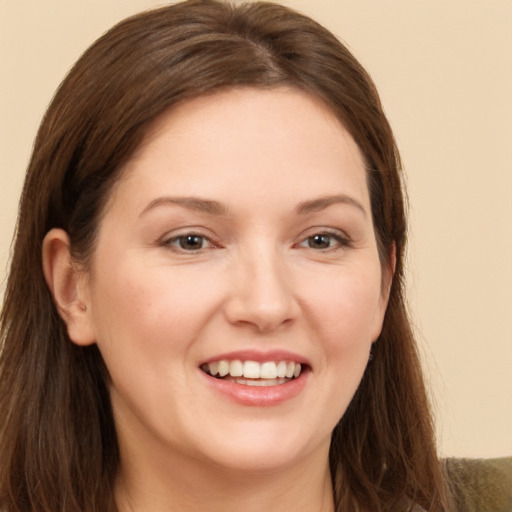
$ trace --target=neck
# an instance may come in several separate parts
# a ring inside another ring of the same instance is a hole
[[[152,459],[144,461],[138,460],[138,465],[122,463],[116,489],[116,500],[119,512],[140,512],[144,511],[161,512],[185,512],[203,510],[218,512],[229,510],[242,510],[246,512],[260,512],[265,509],[274,512],[334,512],[333,496],[327,452],[319,465],[318,452],[289,467],[274,471],[246,472],[221,468],[191,459],[178,454],[164,461]]]

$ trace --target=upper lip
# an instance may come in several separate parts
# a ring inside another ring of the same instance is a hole
[[[296,353],[286,350],[274,350],[266,351],[246,349],[244,350],[233,351],[215,355],[202,362],[201,364],[205,364],[222,360],[226,360],[231,361],[235,360],[248,361],[253,361],[261,363],[272,361],[288,361],[310,366],[308,359]]]

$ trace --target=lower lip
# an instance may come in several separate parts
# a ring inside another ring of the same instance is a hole
[[[271,386],[250,386],[212,377],[201,371],[209,386],[216,392],[234,401],[239,404],[247,406],[264,407],[276,406],[299,395],[306,385],[309,371],[303,371],[300,376],[287,382],[287,383]]]

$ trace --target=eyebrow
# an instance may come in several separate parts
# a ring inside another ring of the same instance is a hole
[[[175,205],[180,206],[189,210],[197,211],[207,213],[213,215],[227,215],[228,211],[226,206],[216,201],[212,200],[203,199],[195,197],[174,197],[166,196],[157,198],[150,202],[143,210],[140,215],[140,216],[157,207],[164,205]]]
[[[336,195],[332,195],[320,197],[319,198],[303,202],[298,205],[296,209],[298,214],[304,214],[316,212],[323,210],[334,204],[344,204],[356,207],[366,218],[367,214],[366,210],[361,203],[352,197],[344,194],[340,194]]]
[[[141,216],[154,209],[160,206],[171,205],[176,205],[191,210],[218,216],[227,215],[229,210],[225,205],[217,201],[193,197],[178,197],[167,196],[154,199],[144,208],[140,215]],[[299,203],[296,208],[296,212],[301,215],[321,211],[334,204],[346,204],[356,207],[366,218],[367,212],[360,202],[350,196],[343,194],[337,195],[324,196],[314,199]]]

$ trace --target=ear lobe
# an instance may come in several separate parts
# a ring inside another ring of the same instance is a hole
[[[53,229],[48,232],[43,241],[42,252],[42,261],[44,276],[60,315],[66,324],[69,337],[75,343],[83,346],[95,343],[95,338],[87,289],[84,283],[84,275],[77,269],[70,252],[70,243],[68,234],[63,229]]]

